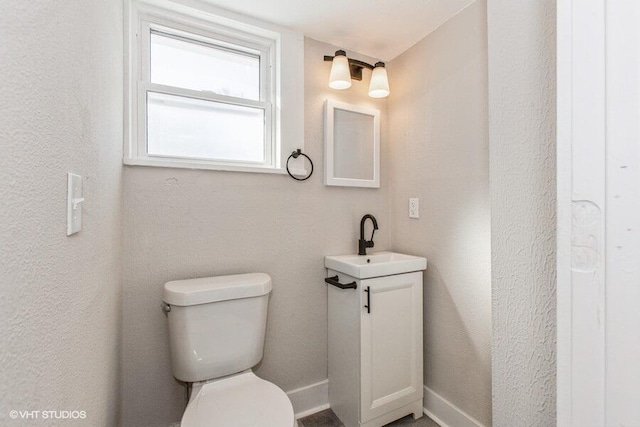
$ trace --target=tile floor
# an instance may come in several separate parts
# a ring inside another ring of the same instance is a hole
[[[325,410],[298,420],[299,427],[344,427],[344,425],[330,408]],[[399,420],[393,422],[384,427],[406,426],[419,427],[439,427],[439,425],[425,415],[418,420],[414,420],[412,414]]]

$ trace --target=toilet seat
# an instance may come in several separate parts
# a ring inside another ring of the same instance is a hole
[[[249,371],[226,378],[206,383],[199,386],[199,390],[194,390],[195,394],[189,401],[181,422],[181,427],[295,427],[296,423],[291,403],[287,395],[275,385],[256,376],[253,372]]]

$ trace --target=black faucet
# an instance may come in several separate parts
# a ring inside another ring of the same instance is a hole
[[[376,218],[373,215],[367,214],[362,217],[360,225],[360,231],[359,248],[358,255],[366,255],[366,248],[374,247],[373,236],[378,227]],[[373,229],[371,237],[371,240],[367,241],[364,236],[364,226],[367,219],[371,219],[373,225]]]

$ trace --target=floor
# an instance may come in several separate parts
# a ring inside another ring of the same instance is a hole
[[[344,425],[331,409],[325,410],[298,420],[299,427],[344,427]],[[424,427],[439,427],[439,425],[425,415],[418,420],[414,420],[412,415],[409,415],[401,419],[386,425],[385,427],[403,426]]]

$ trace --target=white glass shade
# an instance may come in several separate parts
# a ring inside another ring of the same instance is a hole
[[[369,96],[375,98],[382,98],[386,97],[390,94],[389,85],[388,81],[386,68],[383,66],[376,66],[373,70],[370,83],[369,90]]]
[[[352,84],[348,60],[346,56],[342,55],[336,55],[333,59],[329,82],[329,86],[334,89],[338,89],[341,90],[350,88]]]

